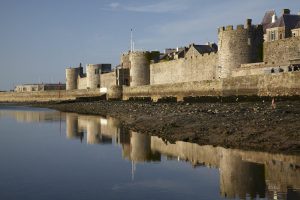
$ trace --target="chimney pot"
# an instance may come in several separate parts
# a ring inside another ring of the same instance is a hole
[[[286,15],[290,14],[290,10],[288,9],[283,9],[282,12],[282,14],[288,14]]]

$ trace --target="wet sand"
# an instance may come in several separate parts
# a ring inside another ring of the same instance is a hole
[[[74,112],[82,114],[91,114],[114,117],[120,119],[126,128],[143,133],[159,136],[171,142],[182,141],[197,143],[202,145],[207,144],[224,147],[233,148],[281,153],[294,154],[300,155],[300,101],[286,101],[276,102],[276,108],[272,107],[270,102],[251,102],[219,103],[153,103],[149,102],[119,101],[99,101],[97,102],[79,102],[59,104],[49,104],[41,106],[67,112]]]

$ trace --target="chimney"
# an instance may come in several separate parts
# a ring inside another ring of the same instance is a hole
[[[252,24],[252,19],[247,19],[246,21],[245,28],[251,28]]]
[[[288,9],[283,9],[282,11],[282,15],[283,14],[289,15],[290,14],[290,10]]]
[[[277,17],[275,13],[272,17],[272,23],[275,23],[277,19]]]

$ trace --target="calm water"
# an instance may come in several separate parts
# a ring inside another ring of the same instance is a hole
[[[152,137],[135,132],[125,131],[116,119],[66,113],[62,113],[45,109],[7,106],[0,106],[0,199],[6,200],[13,199],[47,199],[51,200],[66,199],[204,199],[256,199],[300,199],[300,157],[226,149],[218,147],[204,146],[183,142],[171,144],[156,137]]]

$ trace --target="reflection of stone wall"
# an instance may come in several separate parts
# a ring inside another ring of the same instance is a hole
[[[43,122],[50,121],[48,122],[64,120],[65,119],[65,115],[62,113],[58,112],[40,111],[29,111],[23,110],[25,111],[19,110],[1,110],[0,108],[0,117],[9,116],[15,119],[20,122]]]
[[[210,146],[200,146],[197,144],[182,142],[179,141],[174,144],[169,144],[171,143],[166,144],[163,140],[157,137],[151,137],[151,147],[152,151],[158,152],[165,155],[171,156],[178,157],[182,160],[186,160],[193,164],[194,165],[200,164],[204,164],[207,166],[209,166],[217,168],[219,167],[219,161],[220,159],[218,153],[218,148],[213,148]]]
[[[265,172],[264,165],[260,164],[243,161],[241,156],[237,155],[233,155],[231,152],[224,149],[221,156],[220,165],[220,188],[222,197],[233,198],[237,196],[242,199],[246,199],[246,195],[249,194],[251,198],[255,198],[258,194],[260,198],[265,198],[265,187],[266,189],[265,180]]]
[[[184,142],[176,142],[175,144],[165,143],[162,139],[155,137],[151,137],[151,150],[169,156],[176,157],[181,160],[186,160],[195,165],[202,164],[219,168],[220,172],[220,188],[222,196],[232,198],[238,196],[243,199],[247,194],[253,197],[257,195],[264,198],[266,189],[273,192],[288,192],[289,195],[288,187],[293,188],[300,188],[300,171],[299,167],[300,163],[300,156],[289,156],[277,154],[272,154],[260,152],[256,152],[236,150],[227,149],[219,147],[208,146],[202,146],[195,144]]]
[[[96,90],[77,90],[57,91],[48,91],[28,92],[1,92],[0,95],[0,102],[39,102],[56,101],[71,100],[75,100],[77,96],[78,97],[88,97],[99,96],[101,95],[99,89],[94,89]]]
[[[233,198],[237,196],[244,198],[248,195],[253,198],[257,195],[264,197],[266,192],[271,195],[275,195],[283,192],[289,195],[299,195],[291,190],[293,188],[300,188],[300,156],[290,156],[275,154],[227,149],[219,147],[215,147],[207,145],[203,146],[185,142],[177,142],[173,144],[168,143],[157,137],[142,134],[135,132],[128,132],[123,130],[119,121],[112,118],[104,118],[96,116],[90,116],[71,114],[67,114],[66,118],[68,135],[75,132],[87,132],[87,142],[90,144],[105,143],[105,139],[111,142],[113,140],[122,147],[122,152],[123,158],[136,162],[160,161],[162,154],[170,158],[176,158],[179,160],[184,160],[189,162],[194,166],[203,165],[211,167],[219,168],[220,174],[220,192],[223,197]]]

